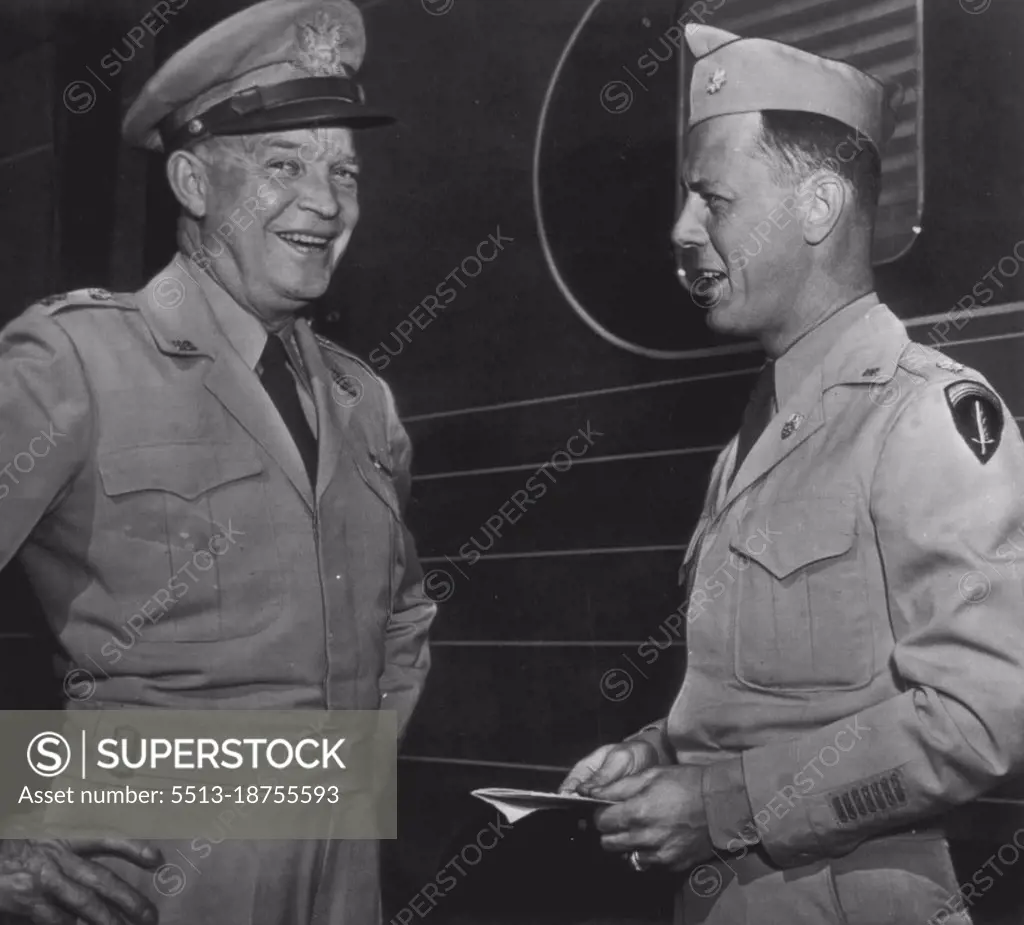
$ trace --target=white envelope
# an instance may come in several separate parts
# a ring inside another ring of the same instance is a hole
[[[472,791],[471,795],[497,808],[511,824],[539,810],[549,809],[572,808],[590,805],[595,807],[600,806],[611,805],[612,801],[598,799],[579,795],[575,793],[559,793],[525,790],[510,788],[483,788]]]

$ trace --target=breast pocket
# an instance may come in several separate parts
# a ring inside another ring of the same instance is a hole
[[[775,502],[751,517],[730,544],[738,560],[749,563],[738,579],[739,591],[735,616],[735,674],[742,683],[762,689],[803,691],[857,689],[869,683],[874,673],[873,633],[863,575],[858,563],[856,544],[856,513],[851,498],[817,498]]]
[[[387,576],[380,584],[377,598],[382,616],[390,618],[398,578],[396,574],[401,537],[401,507],[391,462],[386,454],[365,449],[355,457],[355,465],[361,479],[367,489],[358,505],[352,500],[347,509],[350,518],[359,517],[359,523],[356,534],[359,538],[358,547],[350,550],[351,567],[358,569],[372,582],[372,576]]]
[[[116,637],[128,642],[201,642],[239,638],[259,632],[279,615],[282,591],[281,567],[265,491],[263,463],[249,447],[230,444],[176,443],[124,448],[100,455],[98,468],[109,506],[104,519],[111,543],[98,554],[110,557],[107,565],[116,598],[123,601],[123,614],[114,616]]]
[[[393,519],[401,520],[400,503],[391,462],[385,454],[370,450],[356,457],[356,466],[362,479],[366,485],[377,498],[382,501]]]

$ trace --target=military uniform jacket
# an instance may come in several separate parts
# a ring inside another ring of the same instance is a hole
[[[430,667],[426,634],[436,607],[423,593],[420,567],[401,513],[409,484],[410,445],[387,386],[359,361],[297,321],[294,340],[309,375],[318,424],[318,474],[315,492],[259,378],[230,348],[196,283],[175,267],[135,295],[115,296],[98,289],[43,300],[6,327],[0,336],[0,556],[1,566],[18,553],[59,642],[74,667],[65,686],[72,702],[150,707],[393,709],[404,728]]]
[[[1015,560],[1024,547],[1024,446],[1012,415],[980,374],[908,339],[904,326],[884,305],[875,305],[845,332],[787,398],[728,486],[736,440],[717,459],[700,522],[687,552],[684,571],[689,577],[686,675],[668,718],[640,733],[663,748],[665,760],[705,765],[704,792],[713,842],[721,853],[759,842],[774,864],[786,868],[848,853],[871,836],[904,828],[976,797],[1023,765],[1024,748],[1024,573]]]

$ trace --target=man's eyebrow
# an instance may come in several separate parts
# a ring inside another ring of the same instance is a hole
[[[312,143],[308,141],[304,142],[297,142],[286,139],[276,139],[270,138],[263,145],[264,149],[274,148],[300,152],[312,144],[317,147],[321,147],[320,142]],[[362,162],[358,155],[354,152],[345,152],[338,156],[338,160],[357,167],[362,167]],[[325,148],[330,146],[321,146]]]
[[[689,181],[684,177],[680,177],[680,186],[682,190],[696,193],[700,195],[704,194],[717,187],[714,183],[704,178],[697,178]]]
[[[285,139],[270,138],[264,141],[262,145],[263,148],[277,148],[289,150],[298,150],[304,145],[302,144]]]

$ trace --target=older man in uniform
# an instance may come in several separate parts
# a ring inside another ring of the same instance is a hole
[[[682,872],[676,921],[712,925],[913,925],[968,921],[975,886],[958,887],[937,816],[984,793],[1024,763],[1024,592],[1009,540],[1024,524],[1024,446],[1012,415],[981,375],[909,340],[904,326],[874,293],[870,249],[880,181],[879,153],[893,125],[884,85],[852,67],[767,40],[747,40],[711,27],[693,26],[686,37],[695,57],[685,175],[688,197],[673,234],[712,329],[758,339],[768,356],[738,435],[719,456],[682,572],[689,582],[687,672],[667,718],[580,761],[562,786],[617,801],[596,815],[604,846],[625,856],[637,870],[656,865]]]
[[[0,429],[6,454],[39,449],[33,470],[1,488],[0,566],[19,554],[71,666],[67,690],[89,707],[395,710],[400,731],[410,717],[428,670],[427,632],[436,608],[423,592],[420,567],[401,515],[409,484],[410,446],[388,387],[355,357],[314,333],[298,313],[325,292],[360,216],[354,130],[390,121],[367,107],[355,76],[366,52],[362,16],[350,0],[266,0],[217,25],[170,59],[150,81],[124,121],[127,141],[167,155],[167,179],[181,206],[177,256],[139,293],[83,291],[44,300],[9,325],[0,338]],[[64,843],[8,842],[0,855],[0,908],[40,923],[150,921],[158,910],[160,925],[296,925],[300,923],[370,923],[379,920],[378,845],[371,841],[162,843],[163,856],[179,870],[150,872],[155,857],[135,844],[87,844],[78,856]],[[120,854],[101,866],[90,858],[99,849]]]

